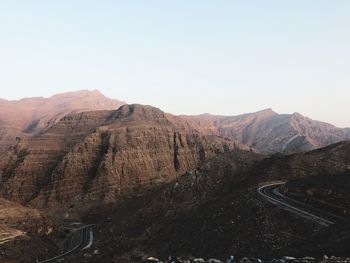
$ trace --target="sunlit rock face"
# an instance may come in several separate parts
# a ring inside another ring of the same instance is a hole
[[[9,147],[14,145],[24,137],[39,133],[44,131],[51,127],[67,114],[87,111],[106,110],[112,110],[118,108],[125,103],[121,101],[111,99],[106,97],[97,90],[93,91],[84,90],[80,91],[64,93],[55,95],[49,98],[38,97],[36,98],[28,98],[16,101],[0,100],[0,153],[6,151]]]
[[[71,206],[89,204],[96,202],[115,202],[120,195],[125,195],[137,192],[140,188],[148,188],[174,179],[179,175],[193,169],[210,157],[217,153],[234,148],[237,144],[233,141],[216,136],[203,134],[192,127],[190,123],[178,117],[165,113],[158,109],[150,106],[134,105],[125,105],[114,111],[104,111],[90,112],[68,115],[44,132],[20,142],[0,160],[0,175],[2,179],[2,194],[6,197],[24,203],[30,202],[35,205],[42,207],[53,205]]]
[[[341,141],[350,140],[350,129],[342,129],[329,124],[313,120],[298,113],[290,114],[278,114],[270,109],[268,109],[253,113],[245,114],[237,116],[215,116],[207,114],[196,116],[182,116],[186,119],[191,122],[204,132],[215,134],[234,139],[247,146],[251,147],[260,152],[269,154],[279,152],[295,152],[311,150],[329,145]]]

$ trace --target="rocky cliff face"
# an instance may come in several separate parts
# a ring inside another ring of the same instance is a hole
[[[231,117],[207,115],[193,116],[182,116],[191,122],[204,132],[223,136],[234,139],[263,153],[273,153],[283,151],[290,152],[311,150],[329,145],[341,141],[350,139],[349,129],[342,129],[326,123],[315,121],[296,113],[290,115],[286,114],[278,114],[269,109],[258,112]]]
[[[120,101],[107,98],[97,91],[93,91],[81,90],[83,91],[65,93],[56,95],[49,98],[29,98],[16,101],[12,101],[0,100],[0,152],[3,152],[16,143],[16,139],[21,139],[25,136],[39,133],[44,131],[51,127],[67,114],[87,111],[106,110],[116,109],[125,103]]]
[[[179,175],[194,168],[209,157],[217,153],[234,148],[234,142],[211,135],[204,135],[196,130],[188,123],[182,119],[165,113],[151,106],[131,105],[125,105],[114,111],[107,111],[91,112],[69,115],[43,133],[25,140],[20,143],[4,156],[0,162],[0,176],[2,183],[1,189],[4,196],[22,203],[30,202],[40,207],[59,204],[72,207],[85,204],[92,204],[102,202],[114,202],[121,195],[138,192],[140,188],[146,188],[175,179]]]

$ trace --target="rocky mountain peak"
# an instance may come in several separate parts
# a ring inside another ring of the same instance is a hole
[[[270,108],[268,108],[257,112],[255,112],[255,115],[259,117],[263,117],[263,118],[276,116],[279,114],[275,112]]]
[[[127,105],[123,105],[111,116],[110,120],[122,120],[120,119],[129,120],[138,120],[159,121],[164,121],[166,120],[166,116],[164,112],[157,108],[152,106],[147,105],[135,104],[129,104],[131,105],[125,104]]]
[[[305,119],[307,118],[303,115],[297,112],[295,112],[289,116],[291,117],[291,118],[296,120],[300,120]]]
[[[59,99],[67,98],[69,99],[73,98],[90,97],[100,97],[107,98],[98,90],[80,90],[76,91],[68,92],[56,94],[50,97],[50,98]]]
[[[274,114],[278,114],[274,111],[272,110],[274,109],[268,108],[261,110],[256,113],[265,113]]]

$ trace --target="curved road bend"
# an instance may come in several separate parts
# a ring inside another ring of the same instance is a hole
[[[92,227],[94,225],[87,225],[77,230],[77,232],[81,232],[80,235],[80,242],[76,246],[72,247],[67,251],[62,254],[58,255],[54,257],[40,262],[40,263],[44,263],[53,262],[57,261],[57,260],[73,254],[78,251],[83,250],[89,248],[92,244],[93,240]]]
[[[284,195],[279,191],[279,187],[286,182],[279,182],[277,183],[270,183],[259,187],[258,190],[259,194],[263,196],[268,201],[285,209],[291,212],[312,220],[322,225],[327,226],[333,225],[337,223],[345,220],[344,218],[337,216],[325,211],[323,211],[288,197]]]

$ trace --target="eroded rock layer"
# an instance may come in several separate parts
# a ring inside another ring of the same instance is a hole
[[[63,206],[92,205],[101,201],[110,202],[117,200],[121,194],[135,194],[141,187],[145,188],[173,180],[179,175],[193,169],[208,158],[216,153],[235,148],[235,142],[212,135],[205,135],[199,132],[183,119],[170,115],[150,106],[132,105],[126,105],[114,111],[105,111],[91,112],[69,115],[45,132],[21,142],[0,160],[0,173],[2,184],[1,190],[4,197],[24,203],[31,203],[41,207],[59,204]]]

